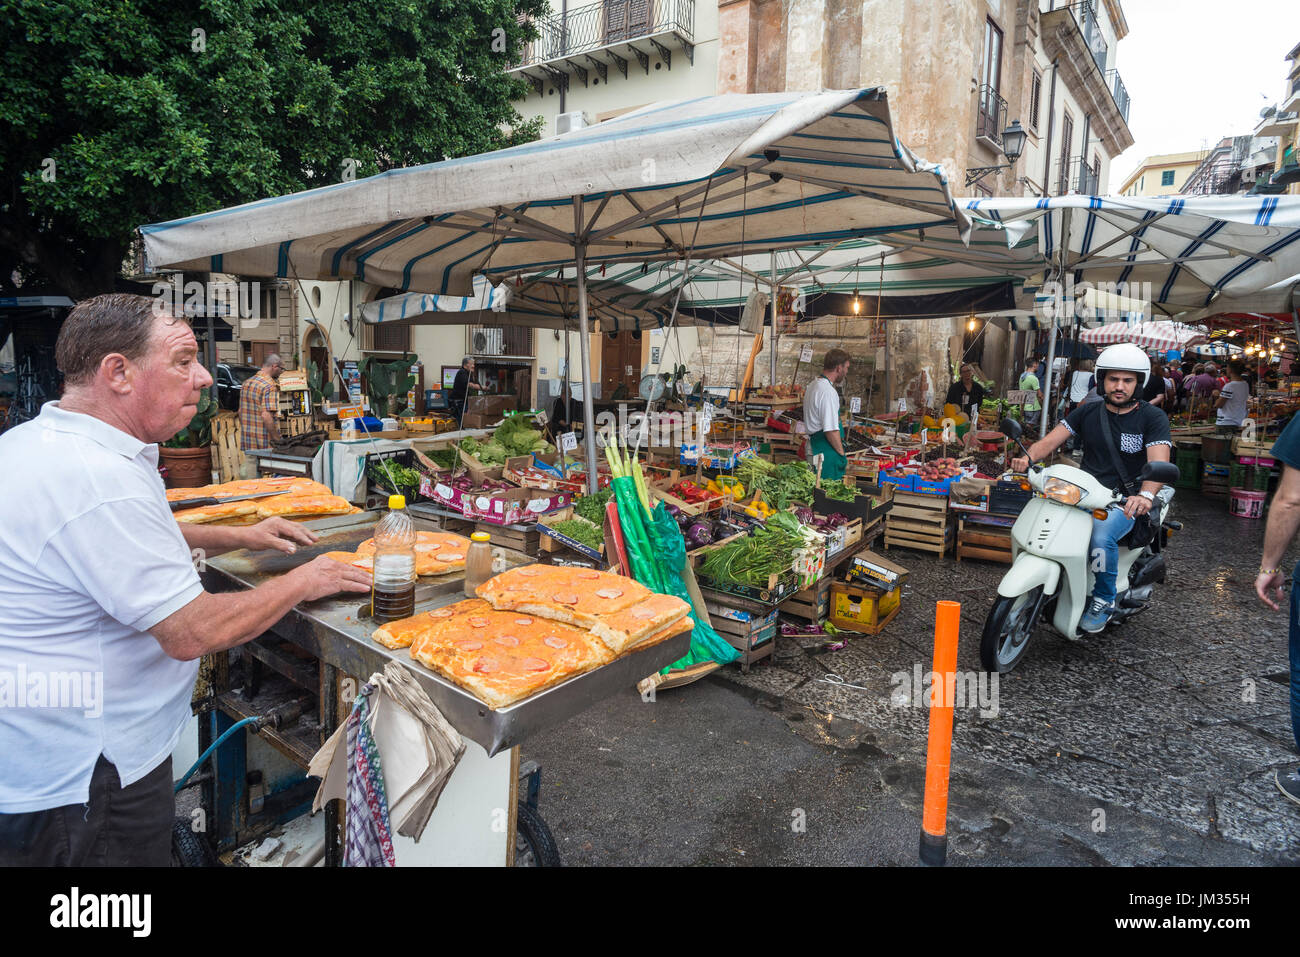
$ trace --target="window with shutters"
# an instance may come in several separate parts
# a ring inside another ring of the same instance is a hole
[[[1029,108],[1029,128],[1037,133],[1039,128],[1042,82],[1042,74],[1035,69],[1032,76]]]
[[[651,0],[607,0],[603,5],[605,44],[611,43],[647,35],[651,18]]]
[[[1175,170],[1166,170],[1161,172],[1161,187],[1174,185],[1175,174]]]
[[[1062,196],[1069,191],[1069,161],[1070,157],[1074,123],[1073,118],[1068,110],[1064,112],[1058,158],[1059,175],[1057,193]]]
[[[370,351],[404,353],[408,352],[410,327],[406,324],[390,323],[382,323],[372,327],[372,347]]]

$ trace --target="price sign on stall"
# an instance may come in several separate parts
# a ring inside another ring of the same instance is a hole
[[[575,451],[578,445],[575,433],[571,431],[563,433],[559,436],[559,440],[560,452],[565,453]]]
[[[710,430],[713,413],[713,408],[709,403],[704,403],[700,411],[698,418],[698,427],[701,435],[707,435]]]
[[[898,403],[898,412],[902,414],[907,412],[907,402],[906,398],[899,398]]]
[[[808,362],[812,360],[813,356],[813,350],[810,344],[802,347],[800,354],[800,362]]]
[[[853,414],[858,414],[861,410],[861,397],[855,396],[850,398],[850,412]]]

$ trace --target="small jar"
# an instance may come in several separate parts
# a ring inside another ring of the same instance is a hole
[[[477,597],[476,588],[492,577],[493,558],[489,535],[484,532],[474,532],[471,536],[471,543],[466,558],[464,580],[464,594],[468,597]]]

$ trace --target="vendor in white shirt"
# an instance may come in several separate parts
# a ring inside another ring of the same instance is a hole
[[[804,397],[804,427],[808,435],[806,458],[811,461],[816,454],[823,456],[821,474],[823,478],[840,479],[844,476],[847,460],[842,441],[840,417],[840,397],[835,387],[846,379],[851,357],[846,351],[836,348],[829,350],[824,359],[822,373],[807,387]]]
[[[173,811],[171,754],[190,718],[190,702],[200,656],[242,644],[260,635],[299,602],[369,588],[368,573],[322,556],[250,591],[208,594],[199,580],[194,558],[239,548],[292,551],[317,539],[302,526],[277,518],[246,527],[182,526],[172,518],[158,471],[158,444],[188,425],[211,376],[197,360],[197,345],[189,326],[143,295],[111,294],[83,301],[72,310],[61,328],[54,357],[66,383],[62,399],[44,404],[39,416],[0,435],[0,525],[5,531],[0,544],[0,866],[169,865]]]

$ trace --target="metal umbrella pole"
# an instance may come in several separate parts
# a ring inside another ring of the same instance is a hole
[[[776,253],[774,249],[770,254],[770,276],[771,284],[769,288],[771,293],[770,306],[770,340],[769,344],[770,360],[769,387],[775,389],[777,377],[777,317],[779,286],[776,285]]]
[[[581,374],[583,394],[584,445],[587,458],[587,477],[588,493],[594,495],[598,490],[598,462],[596,452],[594,416],[592,398],[587,287],[585,272],[585,259],[586,245],[583,239],[583,198],[580,194],[574,198],[575,231],[575,259],[577,267]]]
[[[1057,324],[1059,318],[1054,312],[1050,325],[1050,335],[1047,365],[1044,375],[1044,382],[1039,383],[1044,393],[1040,411],[1040,438],[1045,437],[1048,430],[1048,420],[1050,416],[1052,393],[1051,387],[1056,346]],[[1063,288],[1067,266],[1070,216],[1071,210],[1067,208],[1062,210],[1062,223],[1060,243],[1060,262],[1057,272],[1058,288]]]

